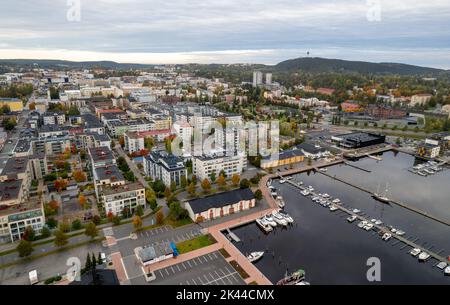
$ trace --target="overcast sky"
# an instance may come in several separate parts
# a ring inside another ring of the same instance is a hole
[[[159,63],[257,63],[274,64],[282,60],[305,56],[309,50],[310,56],[381,62],[399,62],[450,69],[450,0],[444,0],[227,0],[80,0],[81,8],[78,21],[76,12],[77,0],[0,0],[0,58],[34,58],[79,60],[114,60],[120,62]]]

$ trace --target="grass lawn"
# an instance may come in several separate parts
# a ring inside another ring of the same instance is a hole
[[[192,251],[205,247],[209,246],[217,242],[212,236],[208,234],[209,235],[203,235],[190,240],[184,241],[176,244],[176,246],[179,252],[179,254],[183,254]]]

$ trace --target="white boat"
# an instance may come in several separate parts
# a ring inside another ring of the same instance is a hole
[[[284,208],[285,207],[285,203],[283,199],[279,199],[281,200],[277,200],[277,204],[280,208]]]
[[[379,185],[377,192],[373,193],[372,197],[377,200],[384,203],[390,203],[390,199],[387,197],[388,189],[388,185],[386,182],[386,186],[384,194],[381,194],[379,191]]]
[[[445,262],[441,262],[437,264],[436,267],[441,270],[443,270],[449,265]]]
[[[401,230],[397,230],[396,234],[400,236],[402,236],[406,233],[405,232]]]
[[[444,271],[444,274],[448,276],[450,276],[450,266],[448,267],[446,267]]]
[[[333,200],[332,203],[337,204],[339,204],[341,202],[339,198],[337,198]]]
[[[351,215],[353,216],[349,216],[347,219],[347,221],[351,223],[355,221],[357,218],[357,216]]]
[[[280,179],[279,183],[282,184],[283,184],[287,181],[284,179]]]
[[[385,233],[382,237],[383,240],[386,241],[387,241],[392,238],[392,234],[388,233]]]
[[[264,254],[264,252],[260,251],[259,252],[255,252],[249,253],[251,254],[247,256],[247,258],[250,262],[254,262],[260,259],[261,259]]]
[[[337,206],[331,205],[329,209],[332,213],[333,212],[339,209],[336,207]]]
[[[361,210],[357,209],[353,209],[353,211],[352,212],[356,214],[357,214],[361,212]]]
[[[271,225],[263,218],[261,219],[256,219],[256,222],[259,227],[267,233],[271,232],[273,229]]]
[[[330,198],[330,195],[326,193],[321,196],[326,199],[326,198]]]
[[[419,176],[425,176],[423,177],[427,176],[427,173],[426,173],[422,171],[418,171],[417,174],[421,175]]]
[[[263,218],[270,226],[275,227],[277,226],[277,221],[276,223],[271,215],[265,215]]]
[[[363,227],[364,229],[364,230],[368,231],[372,229],[374,225],[371,223],[369,223]]]
[[[367,221],[361,221],[360,224],[359,222],[357,226],[360,228],[362,228],[367,225]]]
[[[429,168],[427,168],[423,170],[429,174],[434,174],[435,172]]]
[[[312,201],[317,201],[319,198],[319,196],[314,196],[313,198],[312,196]]]
[[[375,224],[378,225],[380,225],[384,223],[380,220],[376,220]]]
[[[421,253],[421,249],[417,248],[415,248],[411,250],[410,253],[411,255],[415,257]]]
[[[272,213],[273,219],[276,223],[283,226],[287,226],[288,224],[288,223],[278,212],[274,211]]]
[[[281,212],[282,211],[277,212],[289,223],[293,223],[294,221],[294,220],[289,214]]]
[[[376,221],[376,219],[371,219],[370,221],[373,223],[377,222]]]
[[[275,198],[276,198],[278,194],[276,193],[278,192],[273,191],[272,193],[271,191],[271,196]]]
[[[304,196],[309,196],[310,194],[311,193],[307,190],[303,190],[302,192],[301,190],[301,194]]]
[[[397,229],[393,227],[391,229],[392,234],[393,233],[397,233]]]
[[[419,257],[419,261],[426,261],[430,256],[431,255],[426,252],[424,250],[421,254],[420,252],[418,259]]]
[[[271,184],[268,188],[272,191],[273,190],[275,190],[275,186],[274,188]]]
[[[314,191],[314,188],[311,186],[309,186],[307,187],[310,192]]]

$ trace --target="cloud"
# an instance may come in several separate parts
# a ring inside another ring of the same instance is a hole
[[[68,50],[77,58],[91,54],[104,55],[123,58],[126,54],[150,54],[172,59],[174,54],[183,54],[183,59],[202,60],[208,58],[220,61],[226,61],[232,58],[228,50],[241,50],[242,60],[268,60],[278,55],[267,55],[267,50],[278,50],[279,56],[284,58],[294,53],[287,50],[328,49],[339,49],[358,54],[357,50],[384,50],[391,55],[393,50],[409,52],[414,54],[405,53],[402,59],[417,62],[421,59],[414,55],[423,49],[444,50],[450,48],[450,5],[447,0],[431,0],[427,1],[407,0],[390,1],[386,0],[342,0],[338,1],[324,0],[226,0],[81,0],[81,22],[69,22],[66,18],[68,7],[66,0],[23,0],[4,3],[0,15],[0,24],[3,55],[9,50],[20,50],[25,55],[47,50],[59,55],[58,50]],[[380,22],[370,22],[367,18],[368,10],[380,3]],[[128,61],[135,60],[131,56]],[[221,51],[228,52],[225,56]],[[448,64],[442,61],[440,65]]]

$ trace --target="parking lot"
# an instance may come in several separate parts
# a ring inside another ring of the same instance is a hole
[[[132,284],[170,285],[245,285],[245,281],[241,277],[237,271],[230,265],[218,251],[216,251],[199,257],[164,268],[154,271],[156,278],[153,282],[146,283],[142,275],[142,277],[131,280]]]

